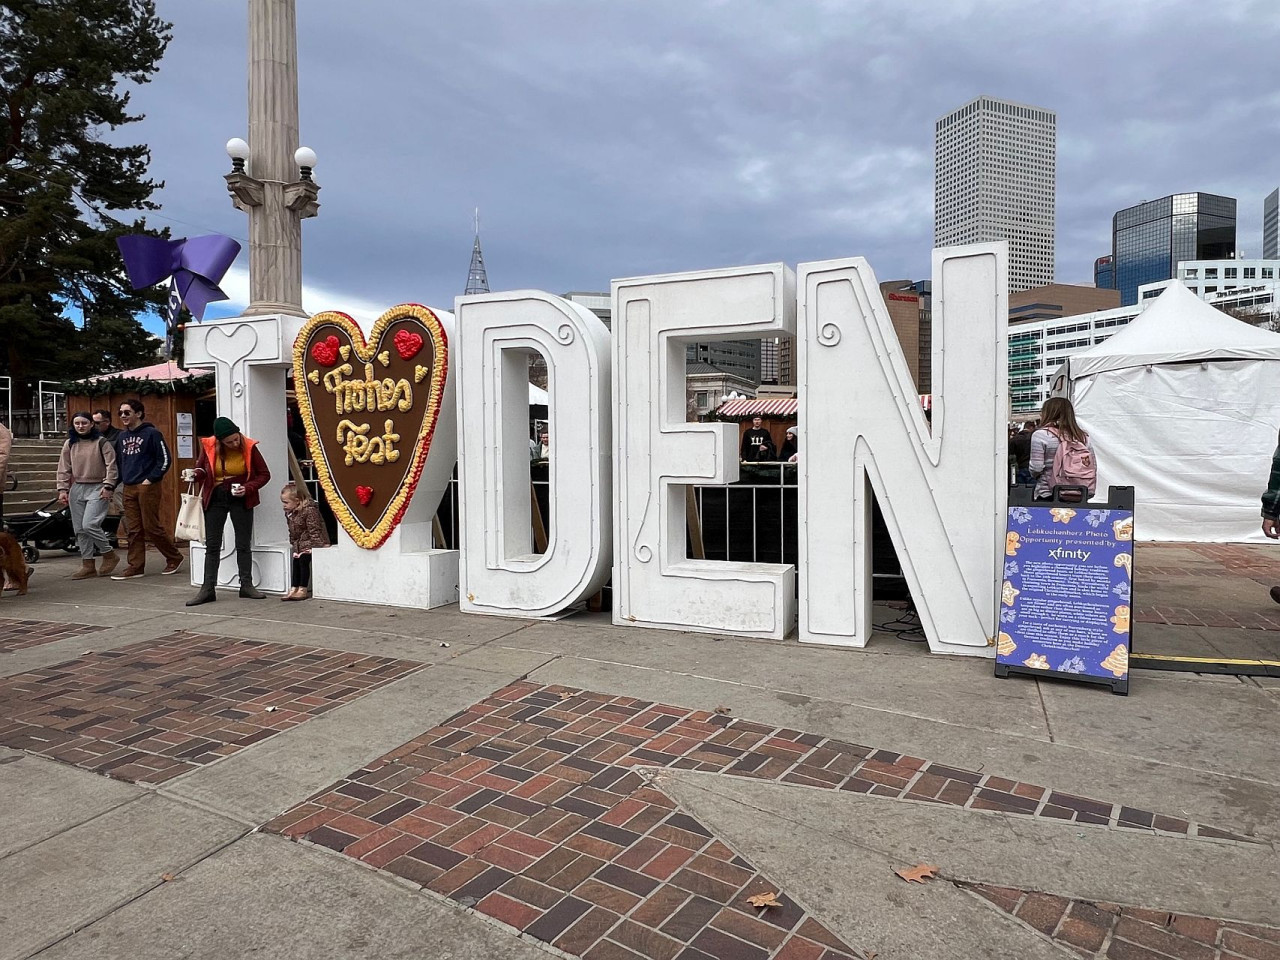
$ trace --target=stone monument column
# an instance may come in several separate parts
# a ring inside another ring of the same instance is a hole
[[[292,347],[306,316],[302,307],[301,220],[318,213],[318,186],[310,179],[315,154],[299,145],[295,0],[249,0],[248,144],[236,139],[227,144],[234,168],[225,178],[234,205],[249,216],[250,301],[242,317],[186,326],[186,360],[190,365],[211,367],[215,373],[218,414],[231,418],[246,434],[258,440],[272,477],[254,517],[253,553],[254,581],[264,591],[284,591],[289,585],[290,554],[286,524],[275,493],[290,478],[286,421],[286,373],[292,364]],[[217,585],[238,587],[232,531],[228,525],[225,535]],[[200,583],[203,575],[204,547],[194,543],[191,548],[192,583]]]
[[[248,156],[247,171],[235,170],[225,178],[235,206],[247,212],[249,218],[250,300],[244,316],[283,314],[304,316],[302,305],[301,219],[317,215],[319,187],[311,180],[310,167],[300,169],[294,155],[299,146],[299,123],[295,0],[249,0]]]

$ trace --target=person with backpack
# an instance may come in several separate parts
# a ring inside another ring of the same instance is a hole
[[[70,507],[72,524],[82,561],[81,568],[70,579],[77,580],[109,575],[118,563],[118,555],[112,547],[103,525],[119,479],[115,446],[95,429],[88,412],[76,412],[72,418],[72,424],[60,454],[56,477],[59,502]],[[95,565],[98,556],[103,557],[100,570]]]
[[[1035,479],[1034,498],[1038,500],[1052,500],[1054,487],[1084,487],[1091,498],[1095,492],[1097,483],[1096,458],[1087,433],[1078,425],[1073,405],[1064,397],[1054,397],[1047,400],[1042,409],[1040,427],[1032,434],[1029,470]],[[1075,501],[1084,499],[1079,490],[1063,491],[1061,499]]]

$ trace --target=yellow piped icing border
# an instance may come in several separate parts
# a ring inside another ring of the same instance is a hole
[[[406,303],[389,308],[374,323],[367,338],[354,319],[339,311],[327,311],[312,316],[302,328],[294,342],[292,353],[295,385],[303,384],[294,391],[305,426],[308,448],[316,465],[318,480],[336,517],[353,541],[363,549],[375,549],[382,545],[402,519],[419,481],[438,419],[448,368],[448,337],[438,317],[428,308],[419,304]],[[432,342],[433,354],[427,410],[413,448],[413,460],[402,484],[374,528],[366,528],[354,515],[334,482],[323,447],[320,442],[308,391],[305,387],[305,361],[312,334],[321,326],[330,325],[341,327],[346,331],[361,362],[368,363],[374,359],[373,346],[379,343],[384,332],[392,323],[408,318],[417,319],[426,329]]]

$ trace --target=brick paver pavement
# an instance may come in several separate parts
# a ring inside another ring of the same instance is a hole
[[[1211,603],[1157,605],[1142,602],[1144,582],[1205,580],[1211,581],[1250,579],[1263,588],[1280,583],[1280,549],[1252,544],[1184,543],[1144,543],[1138,545],[1135,576],[1135,594],[1138,600],[1133,616],[1135,622],[1272,631],[1280,631],[1280,605],[1273,604],[1267,599],[1266,590],[1258,589],[1258,597],[1263,609],[1248,610]],[[1192,553],[1196,559],[1187,559],[1186,553]]]
[[[104,651],[0,680],[0,745],[26,750],[132,782],[158,783],[236,752],[352,700],[423,667],[416,662],[299,646],[178,632],[170,636]]]
[[[263,828],[328,847],[491,916],[525,934],[591,960],[640,956],[662,960],[728,957],[830,960],[865,955],[840,940],[784,893],[781,907],[757,912],[745,898],[778,888],[651,783],[636,767],[687,769],[1088,824],[1244,843],[1250,839],[1213,827],[833,739],[701,711],[563,687],[519,681],[339,781]]]
[[[106,629],[105,627],[81,624],[18,619],[0,618],[0,653],[10,652],[60,640],[84,636]]]
[[[1127,960],[1259,960],[1280,958],[1280,928],[1171,913],[1101,902],[1091,902],[1009,888],[977,884],[960,884],[1082,957]]]

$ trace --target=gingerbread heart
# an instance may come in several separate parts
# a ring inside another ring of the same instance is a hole
[[[393,337],[393,343],[402,360],[410,360],[421,350],[424,341],[421,335],[402,328]]]
[[[334,365],[338,359],[340,343],[336,336],[330,336],[322,341],[315,342],[311,349],[312,358],[321,366],[330,367]]]
[[[339,312],[318,313],[304,325],[293,347],[294,384],[310,451],[321,484],[337,518],[355,543],[369,550],[380,546],[398,525],[411,500],[426,460],[439,414],[448,370],[448,339],[438,317],[426,307],[406,303],[386,311],[372,326],[367,340],[352,318]]]

